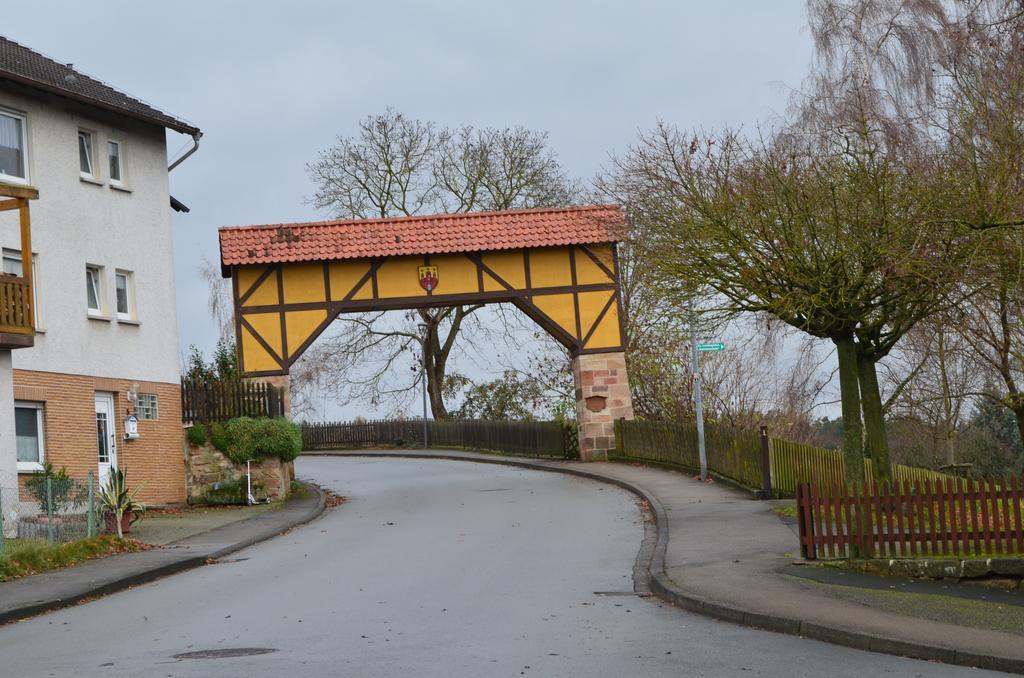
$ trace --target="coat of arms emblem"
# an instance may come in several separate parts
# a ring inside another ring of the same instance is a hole
[[[431,292],[438,286],[438,266],[419,266],[418,271],[419,283],[426,291]]]

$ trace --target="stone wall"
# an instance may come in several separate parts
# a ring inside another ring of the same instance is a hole
[[[576,390],[580,456],[583,461],[606,459],[609,451],[615,449],[615,438],[614,421],[621,418],[632,419],[633,413],[624,352],[619,352],[582,354],[575,357],[572,364]]]
[[[225,455],[208,443],[198,446],[190,445],[186,440],[186,475],[188,500],[189,504],[223,503],[217,491],[239,483],[244,488],[246,479],[246,464],[236,465]],[[267,458],[257,462],[251,462],[250,469],[254,496],[258,499],[266,497],[276,501],[285,499],[294,473],[294,462],[282,462],[276,458]],[[244,502],[244,489],[240,497]]]

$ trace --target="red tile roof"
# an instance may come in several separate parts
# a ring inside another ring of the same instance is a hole
[[[612,242],[619,241],[625,218],[617,205],[593,205],[566,208],[449,214],[366,220],[348,220],[250,226],[224,227],[219,230],[222,269],[226,276],[229,265],[332,260],[406,255],[451,253]]]

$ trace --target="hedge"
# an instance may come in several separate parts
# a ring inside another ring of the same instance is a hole
[[[236,464],[243,464],[248,460],[257,461],[264,458],[273,457],[285,462],[294,460],[302,450],[302,438],[300,428],[283,417],[275,418],[259,418],[242,417],[229,420],[225,425],[218,422],[210,424],[197,424],[187,429],[186,436],[189,443],[197,446],[209,442]]]

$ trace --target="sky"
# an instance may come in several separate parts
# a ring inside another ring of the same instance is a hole
[[[304,166],[338,137],[352,134],[359,119],[391,108],[440,125],[521,126],[549,133],[550,144],[569,173],[587,182],[606,165],[611,154],[629,147],[638,132],[661,119],[686,128],[754,127],[783,113],[791,89],[800,87],[812,54],[802,0],[636,0],[615,3],[590,0],[492,2],[483,0],[229,2],[223,0],[156,2],[39,0],[7,9],[1,33],[200,127],[204,134],[199,151],[171,173],[171,193],[192,209],[173,218],[180,345],[211,349],[218,331],[206,310],[207,288],[198,272],[203,260],[219,261],[216,233],[218,226],[323,219],[308,200],[314,191]],[[191,143],[189,137],[168,133],[168,151],[173,155]]]

